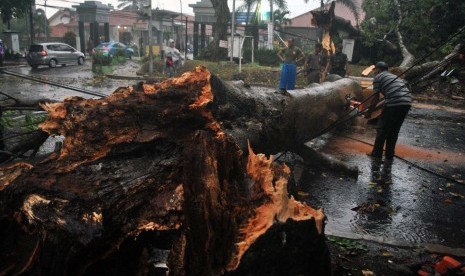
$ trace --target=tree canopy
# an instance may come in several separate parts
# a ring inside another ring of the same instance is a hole
[[[450,37],[465,25],[465,2],[462,0],[398,0],[401,6],[402,18],[399,28],[404,40],[405,45],[415,56],[420,57],[431,51],[439,45],[449,40]],[[398,40],[394,32],[399,16],[393,0],[364,0],[362,7],[366,14],[365,19],[361,24],[362,41],[366,46],[371,48],[378,52],[376,57],[389,60],[391,64],[399,62],[400,55],[391,55],[392,51],[397,49]],[[449,47],[442,48],[442,52],[437,52],[437,56],[433,55],[432,58],[444,55],[445,52],[450,52],[451,48],[456,44],[458,39],[464,39],[463,35],[449,42]]]
[[[118,0],[119,4],[117,6],[118,8],[123,10],[138,11],[143,9],[145,7],[143,6],[148,6],[148,0]]]
[[[9,24],[11,19],[20,17],[26,13],[28,9],[32,4],[34,0],[1,0],[0,3],[0,15],[3,23],[7,23],[8,30],[10,28]]]

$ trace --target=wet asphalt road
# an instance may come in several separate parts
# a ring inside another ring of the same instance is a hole
[[[100,77],[91,71],[91,62],[87,61],[83,66],[76,65],[58,66],[55,68],[50,68],[46,66],[41,66],[35,70],[26,65],[20,66],[13,66],[8,68],[9,71],[59,83],[78,88],[107,95],[110,94],[119,87],[132,85],[136,82],[132,80],[114,80]],[[63,101],[66,97],[73,96],[77,96],[85,98],[94,98],[95,96],[70,90],[47,84],[43,84],[9,75],[4,74],[0,74],[0,92],[4,92],[13,97],[32,100],[44,98]]]
[[[436,244],[456,248],[465,248],[465,159],[465,110],[448,111],[431,109],[431,106],[415,105],[410,112],[401,130],[395,154],[413,163],[396,158],[392,163],[376,161],[365,155],[371,151],[371,146],[361,142],[374,143],[375,132],[372,126],[367,125],[365,134],[355,133],[339,135],[328,135],[322,150],[352,165],[358,166],[360,173],[357,180],[333,172],[308,169],[304,173],[299,184],[299,190],[304,192],[302,199],[314,208],[323,208],[328,218],[326,233],[354,238],[361,238],[397,244],[415,245],[420,244]],[[415,165],[428,169],[449,179],[419,169]]]
[[[432,243],[457,248],[465,248],[465,183],[465,110],[435,110],[430,106],[416,105],[409,114],[401,130],[396,154],[422,167],[458,181],[458,183],[420,169],[400,159],[395,159],[392,164],[374,162],[366,153],[370,152],[371,146],[361,142],[373,143],[375,134],[373,127],[367,124],[365,133],[355,133],[340,135],[329,135],[311,142],[323,151],[359,168],[360,174],[356,180],[335,172],[309,168],[305,169],[298,184],[299,198],[315,208],[323,208],[328,219],[326,227],[326,233],[340,236],[406,244]],[[98,77],[91,72],[91,66],[89,62],[82,66],[70,65],[65,67],[32,69],[28,67],[16,67],[9,70],[109,95],[118,87],[133,85],[135,80],[113,80]],[[47,98],[61,100],[70,96],[95,97],[65,89],[0,74],[0,92],[5,92],[14,97],[29,99]],[[385,180],[391,178],[392,184]]]

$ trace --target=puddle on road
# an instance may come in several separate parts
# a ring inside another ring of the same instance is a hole
[[[302,199],[315,208],[323,208],[325,214],[328,218],[325,232],[337,235],[353,237],[362,237],[382,241],[394,241],[413,244],[422,243],[435,243],[453,247],[464,247],[465,233],[465,199],[455,198],[450,193],[465,195],[465,184],[452,184],[447,180],[430,174],[411,166],[399,159],[394,159],[391,168],[383,163],[379,165],[379,169],[366,154],[371,151],[372,146],[342,137],[332,137],[323,151],[345,161],[349,165],[358,166],[360,171],[358,179],[353,179],[327,171],[311,169],[305,171],[299,185],[298,189],[308,193],[308,197]],[[454,172],[458,174],[463,173],[465,165],[465,156],[459,152],[446,151],[400,144],[396,150],[396,154],[416,163],[426,164],[430,166],[441,164],[450,174]],[[373,182],[378,174],[383,176],[383,167],[385,178],[390,176],[392,183]],[[371,205],[376,206],[372,212],[360,212],[360,206]],[[365,137],[367,142],[371,139]]]
[[[396,155],[403,158],[413,161],[433,162],[437,163],[446,162],[457,164],[465,165],[465,154],[460,152],[447,151],[443,149],[427,148],[418,147],[410,145],[398,144],[396,147]],[[346,154],[356,153],[357,154],[361,153],[363,154],[371,152],[372,146],[345,137],[341,137],[341,139],[336,139],[330,147],[334,150],[338,148],[343,149]],[[331,154],[335,153],[329,152]]]

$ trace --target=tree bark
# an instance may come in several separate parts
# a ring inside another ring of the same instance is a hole
[[[59,103],[48,103],[40,105],[49,113],[49,119],[39,127],[50,135],[62,135],[66,137],[61,151],[38,163],[19,162],[0,167],[0,219],[4,227],[0,233],[3,246],[0,250],[0,273],[73,274],[148,274],[155,268],[153,252],[169,251],[168,263],[171,275],[213,275],[226,274],[241,275],[254,272],[278,276],[284,271],[301,274],[329,275],[329,257],[324,240],[323,213],[293,199],[286,191],[290,171],[287,166],[273,163],[272,157],[254,153],[252,149],[270,154],[286,150],[299,150],[299,146],[338,119],[344,117],[345,95],[349,93],[360,94],[361,89],[356,82],[346,79],[291,92],[291,96],[283,96],[265,88],[245,88],[238,82],[228,84],[213,76],[203,67],[177,78],[154,84],[140,83],[133,87],[119,89],[105,99],[90,100],[74,97]]]
[[[6,130],[4,128],[2,123],[0,126],[0,163],[1,163],[16,157],[21,156],[30,150],[33,150],[33,156],[45,141],[49,137],[48,134],[40,130],[36,130],[24,135],[15,135],[18,136],[24,136],[20,139],[13,139],[19,141],[16,143],[9,143],[10,147],[6,147],[5,140],[11,137],[5,135]],[[44,110],[40,108],[40,103],[53,102],[49,100],[27,99],[16,99],[5,94],[3,95],[8,97],[2,103],[0,107],[0,119],[3,115],[3,111],[14,110]]]
[[[216,31],[214,35],[214,39],[212,47],[212,59],[218,61],[227,58],[227,49],[221,48],[219,46],[219,40],[227,40],[228,23],[230,19],[230,11],[226,0],[211,0],[211,2],[215,11],[216,21]]]
[[[461,64],[464,62],[459,59],[459,52],[463,44],[459,43],[454,47],[453,51],[441,60],[435,61],[426,62],[422,64],[416,65],[410,68],[406,67],[397,67],[391,68],[391,72],[397,75],[402,75],[402,78],[409,82],[413,92],[424,89],[424,87],[431,84],[430,81],[441,73],[445,70],[452,64],[457,63]]]
[[[401,52],[403,56],[403,60],[400,66],[401,67],[409,67],[413,65],[415,57],[410,53],[408,49],[405,45],[403,41],[403,37],[401,33],[399,28],[402,22],[402,9],[400,4],[398,0],[394,0],[394,2],[398,16],[398,21],[395,27],[394,31],[398,40],[399,45]]]
[[[345,97],[350,94],[360,100],[365,97],[359,84],[351,79],[342,78],[334,82],[326,82],[320,85],[313,85],[305,89],[291,91],[289,96],[284,97],[276,93],[273,89],[261,87],[244,87],[241,81],[229,83],[223,82],[213,76],[211,82],[214,91],[225,91],[215,94],[215,100],[212,105],[213,114],[219,121],[227,134],[233,137],[242,149],[246,149],[248,140],[254,150],[268,154],[274,154],[288,150],[292,151],[296,147],[319,135],[321,130],[326,128],[341,118],[347,116]]]

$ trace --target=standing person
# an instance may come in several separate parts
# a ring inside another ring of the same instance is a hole
[[[322,57],[322,62],[321,67],[322,65],[322,71],[321,76],[320,83],[324,82],[326,79],[327,71],[326,73],[326,68],[329,62],[330,53],[329,52],[327,49],[323,48],[322,50],[322,54],[323,58]]]
[[[294,45],[294,38],[288,39],[288,43],[287,47],[282,48],[277,54],[279,60],[283,62],[281,71],[280,88],[279,92],[285,94],[287,93],[287,89],[294,90],[295,86],[296,72],[296,63],[298,63],[305,58],[304,54],[299,48]]]
[[[370,156],[377,158],[382,158],[384,144],[386,144],[385,158],[388,160],[392,160],[395,153],[395,148],[399,132],[405,118],[409,110],[410,110],[412,101],[410,92],[402,79],[388,71],[388,65],[384,62],[381,61],[376,63],[374,71],[375,73],[375,77],[373,83],[373,89],[374,97],[365,117],[369,117],[371,113],[375,108],[379,100],[379,93],[383,94],[384,98],[384,102],[383,109],[376,127],[377,133],[374,146]]]
[[[166,49],[165,54],[165,72],[168,73],[169,77],[173,77],[179,64],[179,61],[183,58],[179,50],[175,48],[175,43],[173,39],[169,39],[168,46]]]
[[[342,52],[343,47],[341,46],[343,45],[337,45],[335,54],[331,56],[328,63],[326,67],[325,73],[335,74],[340,76],[344,78],[345,77],[350,74],[349,73],[349,67],[347,55]]]
[[[307,84],[316,83],[320,83],[321,76],[322,70],[323,56],[321,52],[322,50],[322,45],[321,43],[317,43],[316,45],[315,43],[315,50],[313,54],[308,55],[308,56],[305,61],[304,66],[307,78]]]

